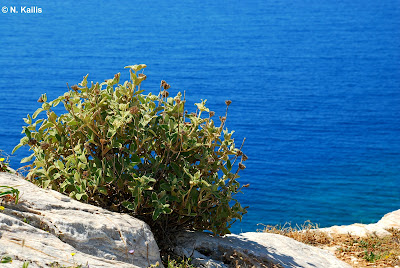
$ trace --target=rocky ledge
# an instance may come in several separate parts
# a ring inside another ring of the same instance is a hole
[[[391,233],[386,230],[392,228],[400,229],[400,209],[393,212],[387,214],[380,220],[376,223],[372,224],[363,224],[357,223],[350,225],[339,226],[335,226],[324,228],[318,230],[326,233],[330,235],[346,235],[348,234],[352,236],[363,237],[370,235],[375,235],[379,237],[391,236]]]
[[[0,198],[5,209],[0,212],[0,257],[9,256],[14,261],[3,266],[21,268],[24,262],[29,262],[29,268],[38,267],[49,267],[56,262],[61,267],[75,267],[79,265],[83,267],[146,267],[157,264],[162,267],[159,249],[147,224],[126,214],[111,212],[95,206],[79,202],[52,190],[46,190],[38,187],[18,176],[8,173],[0,173],[0,185],[16,187],[20,192],[20,203],[5,202],[4,198]],[[238,235],[228,235],[224,237],[214,237],[207,233],[193,232],[186,232],[178,236],[175,251],[180,256],[190,257],[195,265],[201,267],[233,267],[239,262],[242,267],[298,267],[349,268],[349,265],[339,260],[329,251],[306,245],[284,236],[266,233],[245,233]],[[398,227],[400,210],[393,216],[387,215],[376,225],[384,229],[389,226]]]

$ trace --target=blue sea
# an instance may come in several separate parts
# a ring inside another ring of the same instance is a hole
[[[224,115],[225,100],[233,100],[228,113],[227,128],[235,131],[234,137],[238,147],[246,136],[243,150],[248,156],[247,169],[242,172],[240,182],[251,186],[237,196],[243,205],[249,208],[241,223],[234,224],[232,232],[254,231],[266,225],[282,224],[288,221],[294,224],[310,220],[323,226],[376,222],[386,213],[400,208],[400,0],[368,1],[364,0],[342,1],[293,0],[171,1],[83,1],[5,0],[0,4],[8,9],[6,13],[0,13],[0,148],[9,154],[22,136],[23,117],[34,112],[39,106],[37,99],[45,92],[51,100],[67,91],[66,82],[72,85],[81,81],[84,75],[89,74],[89,81],[104,81],[120,71],[123,80],[129,79],[124,66],[145,63],[147,78],[142,87],[148,92],[157,92],[162,78],[171,85],[170,94],[186,91],[189,112],[195,111],[194,103],[206,98],[209,108],[219,115]],[[11,159],[11,167],[17,168],[23,165],[18,162],[30,152],[20,149]],[[23,6],[42,13],[24,13]]]

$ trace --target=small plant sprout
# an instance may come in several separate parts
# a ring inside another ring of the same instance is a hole
[[[74,264],[75,267],[75,263],[74,256],[77,254],[73,252],[69,254],[72,256],[72,260]]]
[[[12,263],[12,258],[9,256],[2,256],[0,260],[0,263]]]
[[[15,202],[13,203],[17,204],[19,199],[19,194],[20,194],[19,190],[13,187],[9,186],[0,186],[0,200],[6,202]]]
[[[0,172],[9,172],[8,167],[9,165],[8,156],[1,150],[0,151]],[[5,155],[7,156],[5,157],[4,157]]]

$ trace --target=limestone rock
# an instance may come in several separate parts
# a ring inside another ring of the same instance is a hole
[[[371,235],[375,235],[381,237],[392,235],[385,229],[395,228],[400,229],[400,209],[393,212],[386,214],[381,220],[376,223],[372,224],[361,224],[357,223],[350,225],[338,226],[334,226],[326,228],[322,228],[318,230],[331,235],[345,235],[349,234],[353,236],[364,237]]]
[[[331,252],[303,244],[290,238],[275,234],[250,232],[237,235],[228,235],[224,237],[214,237],[206,233],[192,232],[187,232],[178,236],[177,246],[175,250],[177,254],[191,258],[195,264],[204,267],[228,267],[227,262],[233,255],[244,261],[247,267],[281,267],[288,268],[296,267],[313,268],[317,267],[332,268],[350,268],[351,266],[337,259]]]
[[[20,192],[20,201],[17,205],[10,203],[2,204],[6,209],[0,212],[0,256],[8,255],[14,259],[15,267],[22,267],[18,264],[26,260],[32,262],[28,267],[47,267],[46,264],[57,262],[63,265],[70,266],[73,262],[84,265],[88,264],[92,267],[146,267],[157,262],[161,263],[159,249],[147,224],[126,214],[111,212],[95,206],[79,202],[52,190],[45,190],[36,186],[20,177],[7,173],[0,173],[0,185],[15,186]],[[129,250],[134,250],[134,254],[130,254]],[[71,253],[76,253],[72,258]]]
[[[386,214],[380,221],[378,221],[376,225],[386,229],[393,228],[400,229],[400,209]]]

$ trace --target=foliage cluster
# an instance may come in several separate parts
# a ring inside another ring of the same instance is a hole
[[[227,114],[219,119],[219,125],[211,118],[216,114],[205,106],[206,100],[196,104],[198,110],[192,114],[185,111],[185,99],[180,92],[174,97],[169,97],[169,85],[162,80],[159,94],[144,94],[140,84],[147,78],[143,73],[137,73],[147,66],[143,64],[125,67],[130,70],[130,80],[119,85],[120,73],[100,84],[92,82],[89,86],[86,75],[80,84],[72,86],[70,91],[48,103],[46,93],[37,100],[43,104],[32,116],[28,115],[24,120],[28,126],[23,127],[24,136],[14,150],[27,144],[34,153],[20,162],[33,162],[27,178],[45,188],[49,187],[77,199],[115,211],[131,213],[147,222],[154,231],[164,232],[184,229],[209,230],[216,234],[223,235],[229,232],[231,224],[247,212],[234,196],[243,189],[237,180],[239,171],[245,168],[243,163],[247,158],[240,148],[236,148],[232,135],[225,127]],[[52,108],[63,103],[67,112],[58,116]],[[47,115],[39,119],[38,115],[45,111]],[[227,111],[230,101],[226,101]]]

